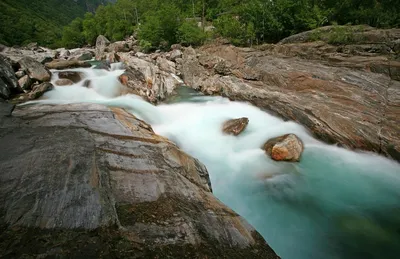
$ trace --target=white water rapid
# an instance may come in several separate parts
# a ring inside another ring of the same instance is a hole
[[[70,86],[60,86],[45,94],[46,99],[31,103],[52,103],[93,102],[113,106],[122,107],[150,123],[157,133],[171,139],[182,149],[205,164],[209,172],[214,195],[242,216],[257,229],[278,255],[285,259],[382,258],[400,258],[400,165],[392,160],[370,153],[350,151],[339,147],[324,144],[314,138],[301,126],[293,122],[286,122],[246,103],[233,102],[221,97],[189,96],[178,102],[154,106],[133,95],[118,96],[120,86],[117,78],[124,70],[118,70],[119,66],[115,64],[112,71],[85,69],[74,69],[85,74],[86,78],[91,80],[92,88],[82,87],[83,82]],[[303,140],[305,147],[301,162],[297,163],[274,162],[260,148],[267,139],[288,133],[294,133]],[[236,137],[221,134],[221,126],[225,120],[240,117],[249,117],[249,125],[243,133]],[[53,71],[53,81],[57,79],[57,73]]]

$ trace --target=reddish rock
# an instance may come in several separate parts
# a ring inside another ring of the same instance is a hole
[[[282,136],[274,138],[269,140],[264,144],[263,148],[266,152],[273,160],[277,161],[281,161],[298,162],[304,149],[304,146],[302,142],[296,135],[292,134],[287,134]]]

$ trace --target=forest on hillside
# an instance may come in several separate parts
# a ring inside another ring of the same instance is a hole
[[[0,44],[4,44],[9,46],[18,45],[24,45],[31,42],[37,42],[41,45],[46,46],[54,46],[61,44],[62,30],[63,26],[67,25],[74,19],[78,17],[83,17],[86,12],[93,11],[101,4],[111,2],[115,2],[115,0],[0,0]]]
[[[0,21],[1,28],[5,28],[3,23],[14,24],[19,29],[11,31],[11,35],[4,38],[12,38],[11,44],[21,44],[30,41],[37,41],[43,45],[52,46],[77,47],[87,44],[93,45],[98,34],[102,34],[114,41],[121,40],[129,35],[136,34],[143,49],[148,50],[159,48],[166,48],[175,43],[180,43],[186,45],[200,45],[209,39],[221,36],[227,39],[235,45],[248,45],[279,41],[283,38],[293,34],[327,25],[362,24],[383,28],[400,27],[400,0],[249,0],[245,1],[237,0],[119,0],[114,4],[100,5],[95,12],[83,14],[81,10],[76,11],[69,6],[53,15],[53,21],[42,19],[34,26],[29,15],[24,15],[20,21]],[[60,25],[67,20],[74,11],[76,18],[60,32]],[[10,3],[5,7],[12,11],[18,12],[18,8],[12,8]],[[28,0],[22,0],[17,3],[22,5]],[[59,0],[47,0],[43,2],[56,2]],[[14,2],[10,0],[2,0],[6,2]],[[29,39],[27,35],[35,35]]]

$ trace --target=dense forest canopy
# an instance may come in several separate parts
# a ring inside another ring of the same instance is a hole
[[[23,45],[32,42],[37,42],[42,45],[47,46],[54,46],[61,43],[60,40],[62,36],[62,27],[68,24],[77,17],[82,17],[87,12],[94,12],[99,5],[111,2],[115,2],[115,0],[0,0],[0,43],[8,45]]]
[[[102,34],[113,40],[119,40],[136,32],[142,47],[146,49],[167,47],[172,44],[177,43],[196,45],[202,44],[206,40],[213,37],[222,36],[228,39],[233,43],[239,45],[249,45],[254,43],[275,42],[289,35],[331,24],[365,24],[377,27],[400,27],[400,0],[249,0],[245,1],[237,0],[119,0],[114,4],[100,5],[94,14],[90,13],[83,14],[81,9],[75,10],[72,5],[56,0],[48,0],[42,2],[58,2],[63,11],[52,11],[53,15],[50,23],[46,18],[32,23],[32,16],[17,14],[20,10],[16,5],[27,5],[28,0],[19,1],[11,6],[12,0],[3,0],[2,7],[8,8],[7,13],[16,13],[7,17],[4,21],[0,21],[1,27],[0,38],[11,39],[2,43],[20,44],[29,41],[37,41],[45,45],[56,45],[70,47],[77,47],[86,44],[94,44],[97,35]],[[59,26],[71,17],[71,12],[75,12],[76,19],[63,29],[61,38]],[[17,29],[5,29],[6,24],[13,24]],[[40,18],[40,12],[31,10],[36,16]],[[22,18],[18,21],[10,19],[17,16]],[[203,26],[198,26],[198,22],[202,22]],[[39,9],[44,4],[36,5]],[[214,30],[210,30],[212,24]]]

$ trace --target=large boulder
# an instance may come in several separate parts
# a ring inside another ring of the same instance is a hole
[[[164,57],[157,56],[156,63],[146,55],[142,58],[128,54],[130,53],[118,53],[122,63],[123,61],[127,67],[126,70],[125,77],[119,80],[122,82],[126,82],[125,85],[141,96],[154,103],[160,100],[164,100],[166,97],[174,92],[175,88],[183,84],[183,81],[173,74],[176,73],[175,64]]]
[[[17,78],[15,76],[13,68],[10,60],[4,56],[0,54],[0,98],[7,99],[9,99],[12,93],[20,92],[21,90],[18,84]]]
[[[294,134],[285,134],[287,135],[280,136],[269,140],[264,144],[263,148],[266,152],[273,160],[278,161],[283,161],[296,162],[300,161],[300,158],[304,149],[302,141]]]
[[[229,120],[225,122],[224,123],[222,127],[222,132],[226,134],[238,136],[239,134],[245,130],[249,122],[249,119],[245,117],[241,117],[243,118],[233,119]]]
[[[86,68],[91,67],[91,64],[87,62],[83,61],[75,60],[62,60],[56,59],[58,60],[52,60],[54,61],[45,64],[45,66],[49,69],[54,69],[59,70],[71,68]]]
[[[257,232],[238,215],[213,196],[210,190],[207,170],[199,161],[189,156],[168,140],[155,134],[149,125],[120,109],[111,109],[93,104],[18,106],[10,117],[0,117],[0,128],[4,129],[0,135],[0,230],[0,254],[5,257],[20,258],[42,258],[49,257],[72,258],[255,258],[277,259],[278,257]]]
[[[72,81],[73,83],[77,83],[83,79],[84,78],[84,74],[80,72],[74,71],[63,71],[58,73],[58,77],[61,79],[68,79]]]
[[[33,81],[28,75],[26,75],[22,77],[18,80],[19,87],[20,86],[25,92],[30,90],[33,83]]]
[[[101,35],[99,35],[96,40],[96,44],[95,55],[96,60],[102,60],[104,57],[104,52],[105,52],[107,47],[110,43],[110,42],[105,36]]]
[[[24,57],[18,62],[22,69],[26,70],[29,77],[40,82],[46,82],[50,81],[51,77],[51,74],[49,70],[42,64],[34,59],[30,57]]]

